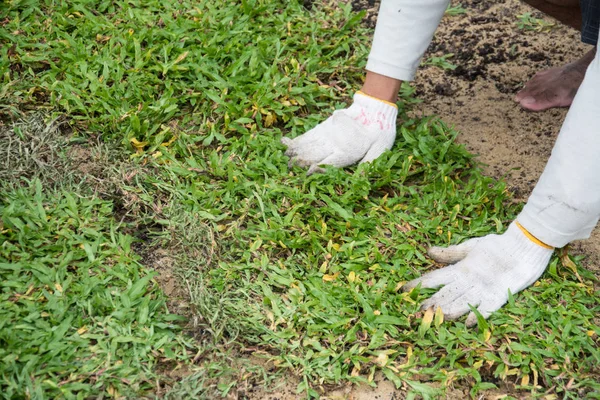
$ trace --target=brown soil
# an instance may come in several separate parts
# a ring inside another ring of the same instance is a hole
[[[526,200],[543,170],[568,109],[555,109],[536,113],[523,110],[513,99],[517,91],[538,71],[565,64],[580,57],[592,48],[580,42],[579,32],[545,16],[528,5],[515,0],[462,0],[462,5],[468,13],[444,18],[424,59],[454,53],[449,61],[458,67],[454,70],[444,70],[438,67],[426,66],[420,69],[413,84],[423,102],[413,111],[417,116],[437,115],[461,132],[458,140],[482,162],[485,173],[499,179],[505,179],[517,202]],[[396,389],[390,382],[379,379],[377,388],[349,385],[338,388],[323,389],[326,399],[380,400],[403,399],[407,392]],[[596,232],[588,241],[571,244],[574,253],[587,255],[584,265],[600,274],[597,264],[600,252],[600,234]],[[527,12],[557,25],[548,32],[522,31],[516,27],[517,16]],[[252,395],[251,399],[287,400],[303,398],[295,394],[296,381],[292,380],[272,393],[259,392]],[[355,10],[368,10],[364,23],[371,27],[375,26],[379,0],[350,0]],[[510,386],[482,394],[483,399],[501,398],[507,394],[519,398],[528,398],[528,394],[515,392]],[[458,389],[447,391],[447,399],[468,399],[468,394]]]

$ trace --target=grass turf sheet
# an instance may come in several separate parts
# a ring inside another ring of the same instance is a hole
[[[435,118],[411,119],[406,112],[414,102],[408,86],[403,87],[398,138],[393,149],[372,164],[306,177],[299,167],[288,171],[280,136],[301,134],[336,109],[345,107],[362,74],[371,35],[348,6],[316,5],[309,11],[301,3],[271,0],[210,2],[172,1],[13,1],[3,5],[0,38],[2,140],[20,143],[29,136],[9,127],[36,109],[67,119],[62,149],[93,139],[117,145],[136,163],[152,171],[140,172],[107,191],[89,183],[63,185],[36,175],[36,162],[31,162],[30,182],[13,177],[4,181],[0,205],[0,317],[0,392],[7,398],[84,398],[104,395],[138,397],[171,390],[168,398],[244,394],[243,383],[250,378],[266,386],[264,366],[244,367],[243,373],[227,366],[233,361],[251,364],[248,353],[267,358],[274,371],[291,370],[299,380],[298,392],[317,398],[321,385],[343,381],[371,383],[377,370],[412,396],[437,397],[449,386],[464,388],[474,396],[492,388],[570,398],[598,397],[598,324],[599,296],[592,273],[579,269],[566,254],[554,258],[542,279],[472,331],[461,322],[444,322],[440,314],[419,311],[419,305],[432,291],[401,293],[401,284],[435,267],[425,255],[426,245],[457,243],[470,237],[503,231],[517,211],[503,183],[484,177],[469,154],[454,142],[457,133]],[[140,253],[148,254],[160,247],[170,253],[181,284],[189,298],[187,334],[177,327]],[[187,364],[188,376],[179,382],[165,377],[164,370]]]

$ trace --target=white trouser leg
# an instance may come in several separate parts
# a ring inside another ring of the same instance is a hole
[[[600,52],[597,52],[595,58],[588,68],[584,79],[570,108],[548,162],[542,175],[523,210],[517,219],[528,231],[540,240],[554,247],[562,247],[573,240],[588,238],[598,221],[600,214]]]
[[[412,80],[421,58],[426,50],[441,19],[449,3],[449,0],[382,0],[372,46],[366,69],[379,74],[401,80]]]

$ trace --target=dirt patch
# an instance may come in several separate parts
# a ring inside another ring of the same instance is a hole
[[[176,260],[174,259],[170,250],[159,248],[150,248],[144,250],[143,263],[158,274],[155,279],[167,297],[167,306],[170,312],[178,315],[189,316],[192,314],[190,308],[190,296],[183,279],[176,272]]]

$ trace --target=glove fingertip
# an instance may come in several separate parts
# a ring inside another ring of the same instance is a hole
[[[421,278],[417,278],[406,283],[401,287],[401,290],[404,292],[409,292],[411,291],[418,286],[421,282]]]
[[[445,248],[437,246],[432,246],[427,249],[427,255],[432,258],[435,259],[435,258],[440,256],[444,252]]]
[[[471,311],[468,315],[465,324],[468,328],[470,328],[476,325],[478,321],[477,316],[474,312]]]
[[[439,306],[436,305],[436,301],[431,299],[429,299],[425,300],[421,305],[420,310],[424,311],[428,309],[433,308],[434,310],[438,308]]]
[[[325,169],[321,167],[317,164],[314,164],[309,167],[309,168],[306,175],[309,176],[315,173],[325,173]]]
[[[467,249],[462,249],[458,246],[441,247],[435,246],[431,246],[427,251],[428,256],[435,261],[439,263],[448,264],[452,264],[460,261],[466,257],[468,253]]]
[[[296,154],[296,153],[292,148],[288,148],[285,152],[284,155],[291,158],[292,156],[293,158]]]

